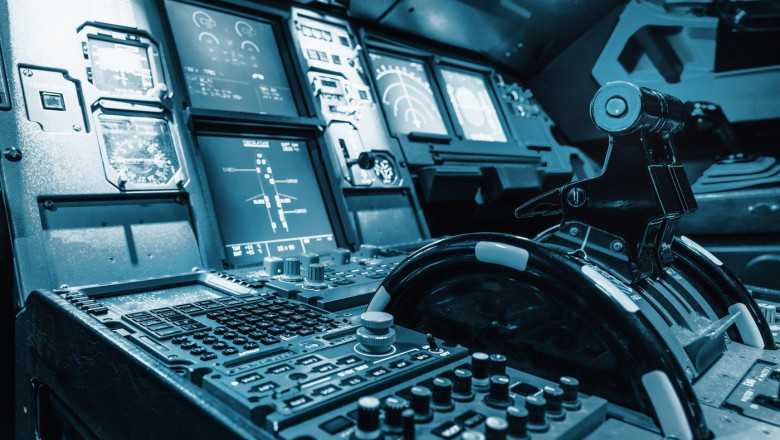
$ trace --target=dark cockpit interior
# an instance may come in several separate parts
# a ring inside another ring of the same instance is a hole
[[[23,439],[249,438],[288,440],[780,439],[780,86],[780,3],[768,0],[72,0],[0,0],[0,373],[3,385],[0,437]]]

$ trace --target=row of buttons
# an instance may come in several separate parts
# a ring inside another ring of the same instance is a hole
[[[108,309],[89,297],[80,292],[72,292],[64,295],[64,298],[77,307],[86,312],[93,315],[100,315],[107,314]]]
[[[261,298],[253,297],[223,309],[207,312],[205,317],[219,324],[211,330],[201,330],[191,335],[192,340],[183,335],[172,338],[172,342],[185,350],[205,361],[214,359],[218,356],[206,350],[210,348],[227,356],[259,348],[261,344],[267,346],[281,342],[281,337],[288,338],[311,335],[317,332],[324,332],[342,324],[335,323],[333,318],[303,304],[271,296]]]
[[[172,338],[171,342],[180,345],[182,349],[189,350],[190,354],[197,356],[203,361],[209,361],[217,358],[217,354],[207,351],[207,348],[200,346],[195,342],[182,335]],[[226,342],[217,340],[217,338],[204,336],[208,332],[198,332],[193,334],[193,338],[200,339],[203,344],[209,346],[215,350],[221,350],[222,355],[232,355],[238,353],[238,349],[229,346]],[[243,348],[248,349],[258,348],[260,346],[255,342],[246,342]]]
[[[264,301],[268,299],[269,294],[264,292],[259,294],[250,294],[189,303],[123,315],[123,317],[135,323],[160,338],[174,336],[183,333],[205,329],[207,326],[189,316],[233,306],[240,306]]]
[[[365,377],[355,375],[351,376],[348,375],[337,384],[328,384],[312,390],[311,395],[315,397],[324,397],[340,391],[346,387],[353,387],[368,381]],[[413,354],[408,360],[397,360],[389,364],[390,368],[397,369],[406,368],[416,361],[422,361],[433,357],[428,353],[421,352]],[[291,409],[313,401],[309,396],[299,395],[285,401]],[[334,363],[340,365],[354,365],[362,362],[361,358],[353,355],[349,355],[339,359]],[[310,369],[312,373],[323,374],[339,368],[332,363],[326,363]],[[281,374],[295,369],[288,364],[281,364],[268,369],[265,374]],[[371,378],[381,377],[391,372],[383,366],[365,372],[365,376]],[[311,356],[298,360],[295,364],[306,365],[315,363],[321,360],[318,356]],[[362,367],[358,366],[356,368],[343,371],[338,375],[345,375],[349,372],[354,373],[360,371]],[[295,373],[300,375],[299,379],[306,379],[306,374]],[[363,365],[362,369],[367,368]]]
[[[205,316],[228,328],[257,340],[265,335],[280,336],[287,338],[298,336],[307,336],[319,332],[325,332],[341,324],[335,323],[333,318],[323,314],[303,304],[295,303],[282,299],[276,299],[272,301],[264,301],[238,308],[231,308],[209,314]]]
[[[264,287],[266,280],[267,282],[268,277],[264,276],[249,276],[251,275],[244,276],[235,274],[221,273],[216,273],[219,277],[229,281],[246,287],[255,288],[260,288]]]
[[[357,275],[361,275],[371,279],[381,279],[385,278],[388,272],[398,265],[398,261],[390,264],[386,263],[366,266],[362,268],[357,268],[344,271],[336,271],[332,269],[326,269],[326,273],[332,275],[326,279],[338,285],[350,284],[350,279],[355,277]]]
[[[149,311],[138,312],[125,315],[126,318],[159,337],[169,336],[183,332],[191,331],[206,328],[206,326],[191,317],[171,308],[162,308]]]

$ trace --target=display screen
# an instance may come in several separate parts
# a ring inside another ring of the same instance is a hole
[[[194,285],[184,286],[131,294],[101,298],[97,300],[106,307],[118,314],[126,314],[189,303],[220,298],[226,295],[208,287],[196,284]]]
[[[491,98],[484,76],[481,74],[446,68],[442,68],[441,72],[450,101],[466,139],[473,140],[496,142],[506,142],[507,140],[504,130],[500,122],[494,102]]]
[[[394,133],[407,134],[412,132],[444,135],[448,134],[438,105],[434,97],[429,76],[423,64],[419,61],[374,53],[369,54],[370,59],[381,102],[391,129]]]
[[[297,110],[271,25],[267,23],[182,3],[167,1],[166,6],[181,62],[192,106],[197,108],[288,116],[298,116]]]
[[[333,232],[305,142],[288,140],[228,137],[199,136],[198,141],[203,157],[217,218],[228,258],[231,262],[242,265],[260,262],[266,256],[296,256],[302,252],[326,252],[336,247]]]
[[[114,40],[107,40],[96,38],[88,38],[88,45],[92,68],[93,83],[98,89],[119,94],[143,95],[154,86],[153,78],[146,46],[122,43]]]
[[[129,187],[137,186],[147,188],[166,186],[181,169],[176,149],[166,120],[149,118],[100,115],[99,120],[105,154],[104,165],[111,181],[121,178]]]

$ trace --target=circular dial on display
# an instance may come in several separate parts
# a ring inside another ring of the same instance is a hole
[[[148,118],[114,117],[101,116],[100,121],[105,156],[104,165],[107,176],[112,183],[128,189],[165,189],[176,185],[175,178],[181,169],[180,163],[167,121]]]
[[[253,38],[256,34],[255,30],[250,24],[245,21],[240,20],[235,23],[234,27],[237,34],[241,37]]]
[[[415,60],[398,58],[393,56],[371,53],[370,57],[374,70],[374,77],[378,85],[381,101],[391,127],[397,133],[419,132],[437,134],[447,134],[446,129],[423,64]]]
[[[498,112],[490,95],[484,74],[480,73],[457,70],[447,68],[440,71],[445,82],[447,92],[459,123],[466,139],[493,142],[506,142],[507,140],[504,130],[499,120]]]

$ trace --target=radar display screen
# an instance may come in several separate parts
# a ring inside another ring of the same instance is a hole
[[[442,68],[441,72],[450,101],[466,139],[473,140],[495,142],[508,142],[504,130],[500,122],[494,102],[491,97],[484,78],[482,74],[451,69]]]
[[[268,23],[257,21],[191,5],[168,1],[166,5],[180,58],[192,106],[196,108],[287,116],[299,116],[283,65],[272,26]]]
[[[147,47],[142,45],[130,44],[116,41],[89,37],[88,45],[92,68],[93,83],[98,89],[118,94],[137,95],[143,95],[154,86],[153,77],[148,56]]]
[[[438,105],[434,97],[429,77],[424,66],[421,62],[382,54],[370,53],[370,59],[381,102],[392,131],[396,133],[407,134],[412,132],[444,135],[448,134]]]
[[[183,180],[180,162],[167,120],[153,118],[99,115],[99,126],[104,166],[107,178],[113,183],[120,181],[125,189],[168,189],[175,186],[178,180]]]
[[[168,288],[165,289],[108,297],[99,298],[98,301],[103,305],[118,314],[126,314],[166,307],[170,307],[178,305],[221,298],[227,296],[209,287],[197,284],[185,286]]]
[[[204,161],[217,218],[228,258],[232,262],[238,265],[249,265],[261,262],[265,256],[296,256],[303,252],[325,253],[336,247],[333,232],[305,142],[293,140],[227,137],[199,136],[198,142]]]

